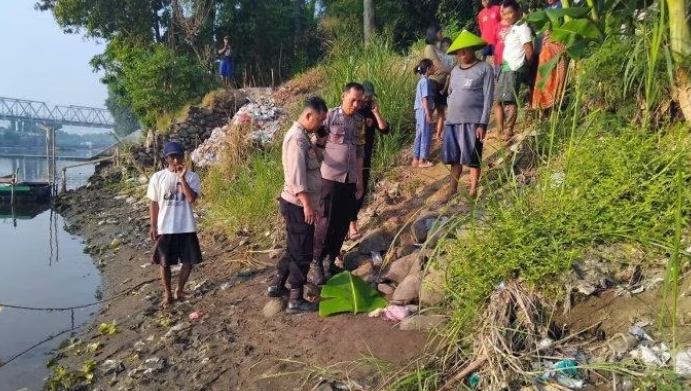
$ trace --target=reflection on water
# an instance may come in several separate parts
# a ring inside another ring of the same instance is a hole
[[[29,181],[48,181],[49,176],[47,168],[47,162],[45,157],[32,157],[28,156],[4,157],[0,153],[0,176],[12,174],[18,169],[20,180]],[[94,165],[88,165],[67,169],[67,189],[73,189],[82,186],[86,183],[94,171]],[[58,176],[60,175],[60,171],[63,167],[80,163],[84,161],[65,158],[59,156],[56,163]]]
[[[42,308],[69,307],[95,302],[100,282],[100,277],[90,257],[82,253],[83,243],[81,239],[66,232],[62,217],[51,210],[29,209],[9,209],[5,207],[0,212],[0,303]],[[4,307],[0,313],[0,361],[9,362],[0,368],[0,391],[14,391],[23,387],[33,390],[41,389],[44,378],[49,375],[46,367],[47,353],[58,346],[61,340],[69,337],[69,333],[43,343],[10,362],[13,358],[40,342],[63,331],[77,328],[86,322],[97,307],[92,307],[67,311],[30,311]]]

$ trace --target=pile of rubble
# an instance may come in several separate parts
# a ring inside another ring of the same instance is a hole
[[[231,134],[239,131],[246,132],[251,141],[260,148],[272,143],[276,135],[282,128],[284,124],[285,112],[277,106],[273,99],[266,97],[260,97],[257,101],[248,103],[240,108],[235,114],[229,124],[212,130],[208,139],[192,152],[192,160],[198,166],[213,166],[219,162],[219,154],[230,140]]]

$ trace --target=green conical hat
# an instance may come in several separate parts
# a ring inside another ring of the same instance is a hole
[[[476,35],[464,29],[456,38],[447,50],[447,54],[453,54],[457,51],[464,48],[482,48],[488,44],[483,39]]]

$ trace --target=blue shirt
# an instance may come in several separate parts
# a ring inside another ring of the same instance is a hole
[[[414,107],[415,110],[419,110],[424,109],[423,103],[423,99],[427,99],[429,103],[430,111],[434,108],[432,88],[432,85],[426,75],[423,75],[420,79],[417,85]]]

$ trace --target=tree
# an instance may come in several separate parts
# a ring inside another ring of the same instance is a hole
[[[683,114],[687,121],[691,123],[691,71],[689,71],[689,63],[691,60],[691,28],[688,23],[688,19],[691,15],[687,15],[690,5],[688,0],[666,0],[669,16],[669,23],[670,43],[671,49],[676,66],[675,75],[677,99]]]
[[[117,136],[124,137],[141,128],[141,126],[137,117],[132,109],[130,99],[125,95],[126,93],[123,88],[118,88],[118,86],[112,84],[108,86],[108,96],[105,102],[105,104],[113,117],[115,125],[114,130]]]
[[[363,23],[364,41],[366,46],[370,43],[373,36],[376,28],[375,23],[375,13],[374,0],[363,0],[364,4],[363,5]]]

